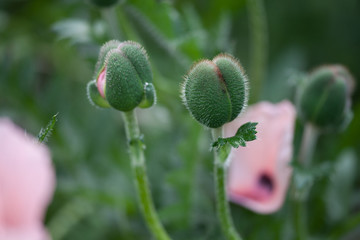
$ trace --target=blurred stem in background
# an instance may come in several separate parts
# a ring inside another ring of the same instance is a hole
[[[232,240],[243,240],[237,232],[232,219],[229,207],[226,188],[226,173],[227,167],[226,160],[228,156],[228,153],[224,153],[224,148],[220,148],[219,150],[214,150],[214,169],[215,181],[216,199],[217,203],[216,204],[218,215],[219,220],[223,231],[227,239]],[[221,128],[216,128],[212,129],[212,136],[214,142],[220,137],[221,139],[223,136],[223,127],[219,127]]]
[[[161,222],[160,221],[154,206],[151,195],[147,176],[146,172],[146,168],[144,154],[144,146],[138,125],[137,119],[134,110],[127,112],[123,112],[123,118],[124,118],[126,134],[129,146],[129,151],[132,164],[132,167],[135,179],[138,196],[141,209],[147,224],[154,237],[159,240],[170,240],[170,238],[166,232]]]
[[[251,87],[252,93],[250,96],[250,104],[258,101],[261,95],[264,78],[265,78],[267,61],[268,49],[268,35],[266,18],[266,14],[263,0],[247,0],[248,11],[249,19],[250,43],[251,43],[250,54],[250,58],[249,77],[251,80]]]
[[[299,159],[298,157],[300,164],[301,164],[306,167],[310,166],[313,155],[317,141],[319,134],[319,132],[316,127],[309,123],[305,123],[304,130],[301,144],[299,154]]]
[[[93,206],[87,201],[83,199],[75,198],[65,204],[62,208],[58,210],[57,214],[52,218],[47,227],[53,240],[59,240],[64,238],[74,227],[77,224],[84,218],[94,213],[95,211]]]
[[[293,217],[295,233],[295,239],[298,240],[304,240],[308,239],[308,233],[306,224],[307,218],[306,212],[305,201],[302,199],[295,197],[293,197]]]
[[[308,232],[306,224],[307,222],[306,206],[307,196],[309,189],[302,190],[298,189],[298,184],[293,184],[294,189],[293,190],[293,216],[296,238],[294,239],[300,240],[304,240],[308,239]],[[319,134],[318,129],[310,123],[306,123],[304,127],[302,139],[298,158],[299,164],[306,168],[310,167],[313,155]]]
[[[105,19],[109,26],[109,29],[111,33],[111,37],[114,39],[116,39],[122,41],[123,39],[121,32],[120,25],[119,27],[116,11],[116,5],[113,6],[109,8],[105,8],[101,9],[101,14],[104,19]]]

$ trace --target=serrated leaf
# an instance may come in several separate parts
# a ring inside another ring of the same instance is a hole
[[[256,125],[259,123],[248,122],[240,126],[235,135],[235,136],[227,138],[220,138],[212,144],[212,147],[217,149],[218,150],[228,144],[235,148],[238,148],[239,146],[246,147],[246,142],[255,140],[257,131],[256,130]]]
[[[54,128],[55,124],[57,121],[57,119],[58,113],[56,113],[49,122],[46,127],[41,129],[39,133],[37,138],[40,143],[46,142],[50,136]]]
[[[238,130],[235,136],[237,136],[242,137],[244,141],[252,141],[256,139],[256,125],[259,123],[255,123],[250,122],[243,124]]]

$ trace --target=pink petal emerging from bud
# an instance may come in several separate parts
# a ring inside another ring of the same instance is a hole
[[[105,97],[105,92],[106,76],[106,66],[101,72],[99,75],[99,76],[96,82],[97,83],[97,87],[100,94],[104,99]]]
[[[51,199],[55,183],[55,178],[49,151],[46,146],[36,142],[36,139],[26,136],[24,132],[7,119],[0,118],[0,239],[9,240],[43,240],[48,239],[48,235],[42,223],[46,208]]]
[[[257,140],[247,143],[247,147],[243,148],[233,149],[230,156],[231,160],[227,185],[229,198],[234,202],[242,205],[256,212],[266,214],[277,211],[281,206],[285,197],[291,174],[291,170],[289,163],[292,157],[292,145],[294,130],[295,116],[296,112],[294,106],[287,100],[277,104],[273,104],[266,102],[259,103],[248,108],[246,113],[232,122],[225,125],[225,137],[233,136],[241,125],[247,122],[258,122],[257,129]]]

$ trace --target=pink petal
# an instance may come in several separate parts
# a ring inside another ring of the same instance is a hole
[[[10,236],[21,236],[25,233],[29,233],[27,238],[13,238],[16,239],[32,239],[31,236],[46,236],[42,223],[46,208],[51,199],[54,190],[55,180],[54,171],[51,162],[50,153],[45,145],[37,143],[36,139],[25,135],[24,131],[19,128],[9,120],[0,118],[0,235],[0,239],[12,239]],[[8,238],[2,238],[1,236],[9,236]],[[33,238],[36,239],[47,239],[46,238]]]
[[[97,87],[100,94],[104,99],[105,97],[105,92],[106,76],[106,66],[99,75],[98,79],[97,80]]]
[[[230,160],[229,174],[227,183],[228,193],[230,200],[246,207],[256,212],[265,214],[275,212],[282,206],[288,186],[292,168],[288,167],[292,157],[292,144],[294,131],[295,115],[295,108],[288,100],[277,104],[273,104],[266,102],[259,103],[248,108],[246,113],[225,126],[225,137],[233,136],[241,125],[247,122],[258,122],[257,129],[257,140],[247,143],[247,148],[240,147],[231,151]]]
[[[46,240],[50,239],[49,235],[47,234],[42,225],[33,225],[35,226],[30,226],[22,228],[21,230],[16,228],[11,228],[1,229],[0,227],[0,239],[9,240]]]

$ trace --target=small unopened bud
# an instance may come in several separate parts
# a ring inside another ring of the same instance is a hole
[[[235,58],[227,54],[220,54],[212,60],[202,60],[194,65],[185,78],[182,91],[182,96],[184,103],[191,114],[197,121],[206,126],[212,128],[217,128],[233,120],[243,111],[247,104],[248,97],[247,78],[241,65]]]
[[[98,94],[112,107],[121,111],[130,111],[138,106],[144,108],[150,107],[155,103],[156,97],[156,93],[152,83],[152,73],[146,52],[140,44],[130,41],[120,43],[119,41],[113,40],[105,44],[102,48],[101,48],[98,61],[96,65],[96,83]]]
[[[306,122],[309,122],[320,128],[337,128],[343,126],[344,122],[349,121],[349,117],[351,114],[351,97],[354,87],[354,81],[351,75],[347,69],[340,65],[329,65],[320,67],[312,72],[303,82],[303,86],[299,89],[297,102],[297,106],[300,117]]]

